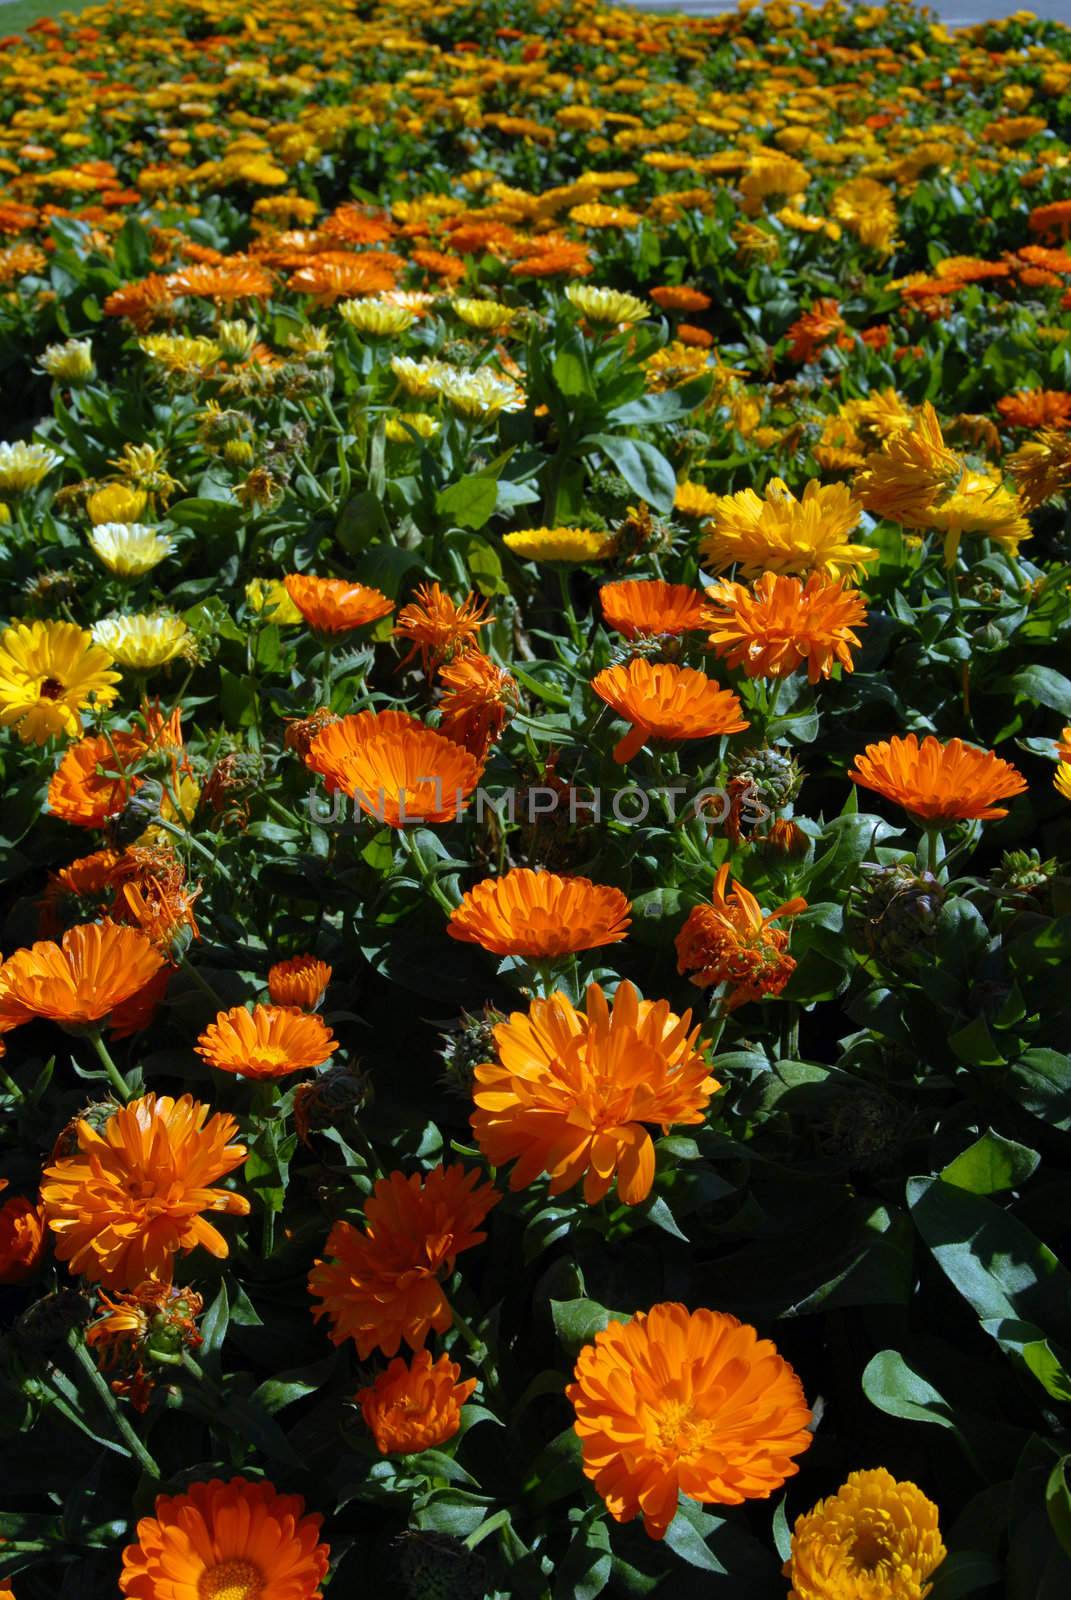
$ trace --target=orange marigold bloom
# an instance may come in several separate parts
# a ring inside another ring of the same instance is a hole
[[[320,1018],[292,1007],[255,1005],[251,1013],[242,1005],[220,1012],[213,1023],[201,1034],[195,1047],[197,1053],[210,1065],[222,1071],[255,1079],[274,1079],[319,1066],[327,1060],[337,1046],[337,1041]]]
[[[702,349],[710,349],[714,343],[714,337],[709,331],[697,325],[682,322],[677,327],[676,336],[680,343],[687,347]]]
[[[606,584],[598,592],[604,618],[609,625],[629,639],[662,635],[677,635],[702,627],[703,596],[691,586],[655,580],[630,580]]]
[[[132,768],[144,751],[144,742],[138,735],[119,731],[107,736],[95,735],[79,740],[68,748],[49,783],[48,806],[52,814],[73,825],[88,828],[99,828],[122,811],[131,795],[141,786],[142,780]]]
[[[0,1019],[16,1023],[36,1018],[49,1019],[68,1029],[79,1029],[99,1022],[153,979],[163,964],[163,958],[140,930],[106,923],[77,925],[64,933],[59,944],[44,940],[15,953],[0,965]]]
[[[438,1447],[455,1435],[460,1427],[461,1409],[476,1388],[476,1378],[459,1383],[461,1367],[444,1354],[435,1363],[427,1350],[419,1350],[408,1365],[401,1357],[393,1359],[386,1371],[379,1374],[371,1385],[359,1391],[355,1398],[381,1454],[408,1454]]]
[[[184,1494],[157,1497],[153,1515],[137,1522],[137,1543],[126,1546],[118,1587],[129,1600],[282,1600],[320,1600],[320,1583],[328,1567],[330,1546],[319,1542],[322,1519],[319,1514],[306,1514],[302,1496],[280,1494],[269,1481],[235,1477],[228,1482],[218,1479],[191,1484]]]
[[[356,713],[328,726],[313,738],[305,759],[307,766],[324,776],[328,793],[340,789],[358,802],[362,810],[395,828],[414,822],[442,822],[458,818],[478,783],[482,767],[469,752],[405,712],[389,711]]]
[[[302,954],[271,965],[268,975],[268,990],[273,1005],[299,1008],[313,1012],[319,1005],[332,978],[333,970],[330,965],[308,954]]]
[[[404,666],[419,652],[424,673],[429,676],[443,663],[472,648],[479,630],[496,620],[493,615],[487,615],[487,603],[470,592],[459,605],[436,583],[418,586],[414,599],[398,613],[393,636],[410,640],[411,649],[400,665]]]
[[[4,1201],[0,1208],[0,1284],[13,1285],[24,1282],[33,1276],[40,1266],[45,1248],[45,1229],[41,1206],[22,1196],[15,1196]],[[4,1179],[0,1181],[0,1190],[7,1188],[8,1180]]]
[[[509,717],[519,704],[519,690],[516,682],[507,669],[500,667],[477,648],[439,669],[439,678],[446,691],[440,702],[440,731],[481,761],[486,757],[489,747],[498,740]]]
[[[1063,200],[1046,204],[1033,208],[1029,214],[1028,225],[1031,232],[1051,241],[1067,241],[1071,235],[1071,200]]]
[[[998,800],[1012,797],[1026,790],[1027,781],[1016,768],[994,753],[969,746],[956,737],[944,745],[930,734],[920,743],[915,733],[868,745],[847,776],[855,782],[900,805],[927,824],[942,825],[953,821],[998,819],[1007,815],[1007,809],[993,804]]]
[[[1045,390],[1021,390],[997,400],[997,408],[1006,423],[1012,427],[1027,429],[1037,429],[1045,427],[1064,429],[1071,427],[1071,393]]]
[[[384,265],[355,255],[351,258],[331,260],[315,260],[299,268],[290,278],[287,286],[292,293],[309,295],[317,304],[329,304],[340,298],[346,298],[361,294],[376,294],[392,289],[396,282],[395,273]]]
[[[647,291],[648,297],[662,309],[690,313],[708,309],[712,303],[711,297],[701,291],[683,285],[655,287]]]
[[[733,1504],[769,1496],[799,1470],[793,1459],[809,1447],[811,1414],[797,1373],[755,1329],[728,1314],[666,1302],[636,1314],[629,1323],[612,1322],[581,1350],[567,1395],[576,1410],[576,1431],[582,1442],[584,1471],[618,1523],[642,1516],[649,1537],[662,1539],[676,1513],[679,1492],[700,1503]]]
[[[630,925],[630,903],[620,889],[595,884],[583,877],[571,877],[517,867],[503,875],[483,880],[467,891],[447,922],[447,934],[461,942],[474,943],[495,954],[547,960],[624,940]]]
[[[673,1125],[702,1123],[709,1098],[719,1087],[697,1045],[700,1027],[691,1028],[691,1012],[678,1017],[665,1001],[641,1000],[631,983],[618,987],[611,1010],[599,985],[591,984],[586,993],[586,1014],[577,1012],[564,992],[532,1001],[528,1014],[515,1013],[493,1030],[498,1059],[475,1067],[473,1129],[477,1144],[494,1168],[516,1161],[509,1187],[524,1189],[546,1172],[554,1196],[582,1181],[585,1202],[596,1205],[616,1181],[618,1197],[628,1205],[639,1204],[649,1195],[655,1173],[654,1146],[645,1124],[658,1125],[665,1135]]]
[[[303,575],[288,575],[284,580],[287,593],[311,628],[325,634],[334,634],[353,630],[388,615],[393,609],[393,601],[373,587],[338,579],[326,579]]]
[[[728,863],[718,869],[711,902],[693,907],[675,940],[679,974],[690,974],[690,982],[701,988],[725,984],[727,1009],[783,991],[797,964],[787,952],[789,932],[771,927],[774,922],[805,910],[808,902],[797,896],[764,916],[756,897],[739,882],[726,893],[730,871]]]
[[[454,1319],[440,1280],[453,1272],[457,1254],[482,1242],[487,1234],[477,1230],[500,1197],[490,1184],[478,1185],[479,1173],[458,1165],[438,1165],[426,1174],[405,1175],[398,1170],[379,1180],[365,1206],[364,1232],[344,1221],[335,1222],[325,1245],[326,1260],[316,1262],[309,1276],[309,1292],[323,1303],[313,1308],[314,1319],[329,1318],[329,1338],[338,1346],[352,1337],[362,1360],[379,1348],[389,1357],[396,1354],[403,1340],[414,1350],[423,1349],[429,1331],[446,1332]]]
[[[348,201],[340,204],[322,223],[323,232],[352,245],[366,245],[383,243],[393,236],[396,231],[394,224],[384,217],[368,213],[355,202]]]
[[[247,1216],[251,1203],[238,1194],[210,1185],[242,1164],[247,1153],[244,1145],[230,1142],[239,1129],[231,1115],[209,1113],[209,1108],[186,1095],[179,1099],[151,1094],[115,1111],[98,1134],[85,1119],[76,1123],[79,1153],[59,1159],[44,1171],[41,1194],[45,1219],[55,1238],[55,1253],[74,1272],[109,1288],[130,1289],[151,1278],[170,1282],[174,1255],[201,1246],[223,1259],[229,1254],[226,1239],[200,1214],[207,1211]]]
[[[237,256],[216,265],[194,263],[167,278],[167,285],[173,297],[190,296],[210,299],[217,304],[229,304],[245,298],[267,299],[273,290],[273,278],[263,265]]]
[[[783,1576],[791,1582],[788,1600],[925,1600],[933,1588],[932,1577],[947,1555],[940,1533],[938,1508],[912,1481],[899,1482],[884,1468],[853,1472],[839,1489],[796,1520]]]
[[[166,277],[155,274],[151,274],[142,280],[121,287],[106,297],[102,308],[105,315],[125,318],[139,331],[147,329],[157,314],[172,304],[173,294]]]
[[[813,571],[803,584],[798,577],[764,573],[751,588],[724,579],[706,591],[705,625],[711,629],[710,644],[731,668],[741,667],[750,678],[781,678],[790,675],[806,662],[810,684],[829,677],[836,661],[849,673],[853,670],[852,650],[861,647],[854,626],[865,626],[866,601],[860,592],[846,587],[845,580],[830,581]]]
[[[788,354],[791,361],[802,364],[814,360],[834,337],[846,329],[846,325],[840,311],[839,302],[833,298],[821,298],[788,328],[786,335],[791,341]]]
[[[614,761],[627,764],[650,739],[672,742],[740,732],[751,724],[742,716],[742,706],[737,696],[700,672],[666,663],[652,663],[638,657],[627,664],[602,670],[592,681],[592,689],[620,716],[633,724],[632,729],[614,748]]]

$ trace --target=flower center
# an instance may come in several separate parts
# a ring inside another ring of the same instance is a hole
[[[59,680],[53,677],[46,677],[41,684],[39,692],[41,698],[56,701],[64,692],[64,686]]]
[[[889,1550],[874,1529],[864,1527],[857,1535],[851,1547],[851,1558],[857,1567],[872,1575],[881,1565],[889,1561]]]
[[[713,1425],[709,1418],[696,1417],[692,1404],[686,1400],[668,1401],[655,1416],[654,1427],[658,1444],[661,1449],[677,1458],[689,1457],[704,1448]]]
[[[198,1579],[198,1593],[201,1600],[254,1600],[264,1588],[265,1580],[259,1569],[251,1562],[241,1559],[235,1559],[222,1562],[205,1570]]]
[[[287,1050],[277,1045],[264,1044],[257,1047],[251,1051],[249,1059],[250,1066],[257,1069],[269,1071],[276,1068],[288,1066],[289,1058]]]

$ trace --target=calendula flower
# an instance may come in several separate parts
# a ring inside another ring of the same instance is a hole
[[[810,174],[802,164],[790,156],[779,154],[758,154],[752,158],[748,170],[739,183],[744,199],[744,211],[752,216],[759,214],[767,202],[774,209],[805,190],[810,182]]]
[[[292,574],[283,579],[287,594],[309,626],[319,633],[330,635],[350,631],[386,616],[393,610],[393,601],[373,587],[338,579],[328,579]]]
[[[1016,484],[1023,506],[1027,509],[1033,509],[1049,501],[1066,495],[1071,488],[1071,435],[1056,428],[1041,429],[1036,438],[1025,443],[1007,459],[1008,469]]]
[[[616,1521],[624,1523],[641,1515],[649,1537],[662,1540],[676,1513],[679,1493],[702,1503],[736,1505],[753,1498],[766,1499],[799,1470],[793,1459],[809,1447],[811,1414],[799,1379],[771,1342],[731,1315],[703,1309],[690,1312],[682,1305],[667,1302],[638,1313],[627,1323],[612,1322],[581,1350],[567,1395],[576,1410],[576,1431],[582,1443],[584,1471]]]
[[[324,776],[328,793],[339,789],[355,800],[362,810],[395,828],[416,822],[443,822],[460,817],[478,782],[483,767],[467,750],[405,713],[389,710],[354,714],[327,726],[313,738],[304,759],[308,767]]]
[[[617,942],[626,937],[630,923],[630,904],[620,889],[595,884],[583,877],[569,877],[527,868],[515,868],[498,877],[485,879],[467,891],[449,919],[446,932],[455,940],[476,944],[493,953],[543,961]]]
[[[519,314],[517,309],[504,305],[497,301],[459,297],[451,301],[450,308],[455,315],[468,326],[484,331],[499,333],[506,331]]]
[[[441,732],[467,750],[478,760],[484,760],[491,744],[497,742],[509,717],[518,706],[520,697],[517,683],[507,669],[500,667],[478,649],[473,649],[440,668],[439,681],[445,691],[439,705],[441,715],[439,727]]]
[[[503,412],[519,412],[525,407],[525,392],[515,383],[483,368],[474,371],[449,370],[435,382],[436,392],[462,416],[478,419],[491,420]]]
[[[585,284],[572,283],[566,286],[564,293],[571,305],[585,317],[587,321],[600,326],[614,326],[637,323],[650,315],[650,307],[637,297],[626,292]]]
[[[363,1231],[344,1221],[335,1222],[324,1249],[328,1260],[316,1262],[309,1276],[309,1292],[322,1303],[312,1308],[315,1320],[327,1316],[331,1341],[339,1346],[352,1337],[362,1361],[378,1348],[390,1357],[396,1354],[403,1340],[414,1350],[422,1349],[430,1331],[446,1332],[454,1318],[440,1281],[453,1272],[457,1255],[486,1239],[479,1227],[500,1197],[490,1184],[478,1184],[478,1171],[440,1164],[425,1174],[406,1176],[398,1170],[378,1180],[365,1206]]]
[[[25,1282],[34,1276],[42,1262],[45,1249],[45,1226],[40,1206],[22,1196],[13,1196],[0,1204],[0,1285],[13,1285]],[[7,1187],[7,1180],[0,1180],[0,1191]]]
[[[333,970],[330,965],[310,955],[303,954],[272,964],[268,974],[269,993],[273,1006],[296,1007],[309,1012],[317,1009],[331,980]]]
[[[22,742],[42,745],[50,738],[80,734],[82,726],[81,713],[92,703],[104,707],[115,701],[120,675],[113,670],[110,651],[94,644],[90,634],[71,622],[37,620],[8,627],[0,637],[0,725],[14,728]]]
[[[784,678],[805,664],[812,684],[829,677],[836,662],[847,672],[853,671],[852,650],[861,647],[855,627],[866,625],[866,603],[859,591],[848,589],[844,580],[829,581],[817,573],[811,573],[804,584],[797,578],[767,572],[750,589],[723,579],[705,592],[705,624],[710,630],[710,644],[731,668],[741,667],[749,678]]]
[[[145,492],[123,483],[108,484],[88,496],[86,503],[86,510],[91,522],[94,526],[111,523],[135,524],[145,512],[149,499]]]
[[[40,357],[41,369],[55,382],[73,388],[82,387],[91,382],[96,375],[91,340],[71,338],[61,344],[48,345]]]
[[[839,1490],[796,1520],[791,1542],[791,1554],[782,1571],[791,1584],[789,1600],[907,1600],[924,1600],[933,1587],[932,1579],[947,1553],[939,1533],[938,1509],[913,1482],[898,1482],[885,1468],[853,1472]]]
[[[536,562],[561,562],[584,564],[608,559],[616,552],[616,536],[610,533],[581,528],[564,527],[548,528],[543,527],[520,530],[504,535],[504,544],[519,558]]]
[[[239,1478],[192,1483],[184,1494],[156,1497],[153,1516],[140,1518],[136,1526],[137,1542],[124,1548],[119,1587],[128,1600],[259,1600],[320,1600],[320,1583],[328,1569],[330,1546],[319,1542],[322,1517],[307,1513],[301,1496],[280,1494],[269,1481]]]
[[[1058,764],[1054,777],[1054,786],[1059,794],[1064,798],[1071,801],[1071,763],[1062,759]]]
[[[271,273],[259,263],[240,256],[217,264],[195,263],[181,269],[166,280],[168,289],[173,297],[186,296],[211,299],[218,304],[228,305],[245,298],[266,299],[271,294],[274,283]]]
[[[835,298],[825,297],[819,299],[786,330],[786,336],[790,341],[788,354],[791,360],[800,364],[812,361],[825,349],[832,339],[845,330],[846,325],[841,314],[839,302]]]
[[[478,632],[496,619],[487,613],[487,602],[470,592],[459,605],[436,583],[419,585],[412,601],[398,613],[393,636],[408,640],[412,647],[401,664],[405,665],[419,652],[424,672],[430,676],[442,665],[474,648]]]
[[[41,443],[17,441],[0,443],[0,496],[16,496],[36,488],[53,469],[60,464],[62,456]]]
[[[337,1047],[337,1041],[322,1020],[295,1007],[255,1005],[251,1011],[242,1005],[220,1012],[213,1023],[201,1034],[194,1049],[207,1063],[219,1070],[253,1079],[275,1079],[322,1065]]]
[[[428,440],[435,437],[441,430],[442,424],[439,418],[428,413],[414,412],[400,412],[386,418],[384,424],[385,437],[390,442],[410,445],[417,441]]]
[[[187,649],[191,637],[186,622],[180,617],[166,611],[129,615],[118,615],[105,618],[94,625],[92,637],[123,667],[138,672],[152,671],[174,660]]]
[[[877,551],[848,541],[847,536],[856,526],[863,508],[845,484],[821,485],[812,480],[807,483],[802,498],[797,499],[779,478],[769,482],[761,500],[751,489],[720,497],[698,547],[704,563],[718,573],[735,564],[740,577],[751,581],[766,572],[802,576],[814,571],[831,578],[856,575],[867,562],[877,558]]]
[[[85,1331],[86,1346],[94,1351],[100,1370],[109,1376],[112,1393],[127,1397],[137,1412],[146,1412],[157,1378],[183,1350],[194,1351],[204,1342],[195,1324],[204,1307],[203,1297],[191,1289],[149,1280],[131,1291],[118,1291],[112,1296],[98,1290],[98,1305],[102,1313]]]
[[[1040,429],[1046,427],[1057,429],[1071,428],[1071,393],[1056,391],[1023,389],[997,400],[997,409],[1008,426],[1026,429]]]
[[[76,826],[98,829],[121,812],[142,781],[134,768],[145,751],[145,742],[136,735],[118,731],[109,736],[97,735],[80,740],[68,748],[49,784],[48,808],[53,815]]]
[[[890,190],[872,178],[856,177],[837,187],[833,192],[831,204],[832,213],[867,247],[882,255],[888,255],[893,247],[898,219]]]
[[[629,762],[649,740],[673,742],[703,738],[742,731],[749,726],[737,696],[700,672],[666,663],[651,663],[638,656],[626,665],[605,669],[592,680],[592,688],[617,714],[632,724],[631,731],[614,746],[614,760],[620,764]]]
[[[685,285],[667,285],[653,288],[649,291],[649,297],[663,310],[693,313],[708,309],[712,303],[712,298],[703,292]]]
[[[212,340],[204,337],[160,334],[144,336],[138,343],[143,352],[169,372],[202,372],[219,360],[221,353],[219,345]]]
[[[604,618],[609,625],[629,639],[664,635],[675,636],[701,628],[704,596],[688,585],[672,584],[655,580],[631,580],[604,585],[598,592]]]
[[[384,336],[397,335],[407,330],[416,319],[416,314],[411,308],[382,299],[369,298],[340,301],[336,308],[345,322],[356,331],[367,335]]]
[[[868,454],[864,470],[855,478],[854,491],[865,509],[908,527],[927,528],[932,506],[956,487],[964,470],[963,460],[946,445],[938,418],[931,404],[927,401],[921,408],[913,426],[896,428],[884,442],[881,450]]]
[[[677,484],[674,501],[674,508],[681,516],[695,518],[705,518],[713,515],[718,509],[723,497],[699,484],[688,481],[683,481]]]
[[[440,382],[453,370],[447,363],[435,358],[416,359],[409,357],[393,357],[390,364],[392,372],[405,391],[414,397],[426,399],[433,398],[438,394]]]
[[[476,1378],[460,1382],[461,1367],[444,1355],[434,1362],[428,1350],[419,1350],[408,1364],[400,1356],[354,1397],[382,1455],[416,1453],[442,1445],[457,1433],[461,1420],[461,1409],[476,1387]]]
[[[249,1200],[212,1184],[244,1162],[247,1148],[232,1141],[239,1128],[230,1115],[214,1114],[187,1094],[180,1099],[150,1094],[116,1110],[97,1133],[84,1118],[76,1123],[78,1153],[60,1158],[44,1171],[41,1192],[45,1218],[54,1237],[56,1255],[74,1272],[107,1288],[131,1289],[148,1279],[171,1281],[174,1254],[202,1246],[219,1259],[228,1256],[227,1241],[201,1213],[249,1214]]]
[[[808,904],[799,896],[764,915],[754,895],[739,882],[726,892],[730,871],[728,863],[718,869],[711,902],[693,907],[675,941],[679,972],[699,988],[726,985],[728,1009],[783,991],[797,964],[787,952],[789,933],[771,926],[776,921],[798,915]]]
[[[95,524],[87,539],[95,555],[108,570],[120,577],[134,579],[143,576],[174,551],[173,541],[153,527],[135,523],[113,523]]]
[[[701,1123],[711,1096],[719,1087],[697,1045],[700,1027],[691,1028],[691,1012],[677,1017],[665,1001],[643,1001],[627,981],[618,988],[611,1008],[598,984],[587,988],[584,1014],[577,1011],[564,993],[532,1001],[528,1014],[516,1013],[492,1030],[497,1060],[476,1066],[471,1119],[475,1140],[493,1168],[515,1162],[510,1188],[526,1188],[545,1172],[551,1195],[559,1194],[583,1180],[584,1200],[591,1205],[602,1199],[616,1181],[618,1197],[629,1206],[641,1203],[650,1193],[655,1171],[655,1152],[647,1125],[657,1125],[665,1135],[673,1125]]]
[[[111,923],[77,925],[64,933],[59,944],[44,940],[16,952],[0,965],[0,1019],[18,1024],[36,1017],[51,1020],[65,1028],[75,1030],[96,1025],[153,979],[164,959],[140,930]]]
[[[931,734],[921,742],[914,733],[868,745],[847,775],[855,782],[900,805],[930,827],[968,819],[990,820],[1007,816],[1007,810],[993,803],[1026,791],[1027,781],[1016,768],[995,754],[965,744],[956,737],[944,745]]]
[[[251,610],[278,626],[291,626],[299,624],[304,620],[302,613],[291,599],[284,582],[280,580],[254,578],[245,585],[245,599]]]

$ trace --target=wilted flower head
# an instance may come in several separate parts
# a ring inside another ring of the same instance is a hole
[[[767,995],[780,995],[796,967],[795,961],[787,952],[789,932],[772,926],[774,922],[797,915],[806,908],[808,902],[797,896],[765,915],[754,895],[739,882],[726,892],[731,868],[726,863],[717,872],[711,902],[694,906],[677,936],[678,973],[690,975],[690,981],[699,987],[725,986],[728,1010]]]

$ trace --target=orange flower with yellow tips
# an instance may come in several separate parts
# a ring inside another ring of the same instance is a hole
[[[273,1006],[298,1007],[306,1011],[314,1011],[320,1003],[333,975],[333,968],[328,964],[310,955],[303,954],[272,964],[268,974],[269,993]]]
[[[73,1272],[108,1288],[131,1289],[151,1278],[170,1282],[174,1255],[203,1247],[219,1259],[228,1256],[228,1243],[202,1212],[247,1216],[251,1203],[241,1195],[212,1185],[246,1160],[246,1146],[231,1142],[239,1127],[230,1115],[214,1114],[187,1094],[179,1099],[151,1094],[117,1110],[97,1133],[84,1118],[75,1124],[78,1153],[62,1157],[44,1171],[41,1193],[45,1219],[55,1239],[55,1253]]]
[[[667,635],[674,636],[701,628],[704,596],[691,586],[652,580],[630,580],[604,585],[598,593],[603,615],[608,625],[629,639]]]
[[[429,676],[442,664],[472,648],[480,630],[495,620],[487,611],[487,603],[470,592],[459,605],[436,583],[418,586],[413,600],[398,613],[393,637],[409,640],[411,649],[400,665],[405,665],[419,652],[424,673]]]
[[[210,1065],[218,1070],[254,1079],[274,1079],[319,1066],[327,1060],[337,1046],[337,1041],[321,1019],[296,1008],[256,1005],[252,1010],[239,1006],[219,1013],[213,1023],[201,1034],[195,1047],[197,1053]]]
[[[287,593],[311,629],[319,633],[329,635],[350,631],[382,618],[393,610],[393,602],[375,588],[339,579],[328,579],[305,575],[288,575],[284,580]]]
[[[924,1600],[933,1587],[932,1579],[947,1553],[940,1535],[937,1506],[912,1482],[898,1482],[885,1468],[852,1472],[839,1490],[796,1519],[789,1558],[782,1572],[791,1585],[789,1600],[910,1600]]]
[[[586,1014],[578,1012],[564,993],[532,1001],[528,1014],[516,1013],[493,1029],[497,1060],[476,1066],[473,1096],[476,1108],[471,1119],[475,1140],[493,1168],[516,1162],[510,1188],[524,1189],[546,1172],[552,1196],[583,1182],[584,1201],[596,1205],[616,1182],[618,1197],[628,1205],[639,1204],[649,1195],[655,1174],[655,1152],[648,1125],[659,1126],[664,1134],[674,1125],[701,1123],[711,1096],[719,1087],[697,1045],[700,1027],[691,1028],[691,1014],[675,1015],[666,1001],[644,1001],[627,981],[619,986],[611,1008],[598,984],[587,988]]]
[[[701,988],[726,985],[728,1010],[768,995],[781,994],[797,964],[787,952],[789,932],[771,926],[776,921],[799,914],[808,904],[799,896],[764,915],[755,896],[739,882],[727,891],[730,869],[727,863],[718,869],[711,902],[694,906],[675,940],[679,974],[689,974],[691,982]]]
[[[430,1331],[446,1332],[454,1318],[440,1281],[452,1273],[457,1255],[486,1239],[479,1226],[500,1197],[490,1184],[479,1184],[479,1172],[441,1164],[429,1172],[408,1177],[398,1170],[379,1180],[365,1206],[363,1231],[342,1220],[335,1223],[327,1238],[324,1260],[317,1260],[309,1276],[309,1293],[321,1302],[312,1309],[315,1320],[327,1316],[331,1341],[339,1346],[352,1337],[362,1360],[378,1349],[392,1357],[404,1341],[414,1350],[422,1349]]]
[[[898,804],[927,825],[939,827],[956,821],[1000,819],[1008,813],[994,802],[1025,792],[1028,783],[1015,767],[992,753],[965,744],[956,737],[944,745],[931,734],[920,743],[914,733],[866,746],[848,775],[854,782]]]
[[[740,732],[749,726],[737,696],[699,671],[666,663],[651,663],[637,656],[626,666],[607,667],[592,680],[592,688],[618,715],[633,724],[630,732],[619,741],[612,752],[618,764],[628,763],[650,739],[669,743]]]
[[[340,789],[354,799],[363,811],[394,828],[417,822],[443,822],[459,818],[479,780],[483,766],[467,750],[404,712],[388,710],[379,712],[364,711],[330,724],[312,738],[305,758],[306,766],[324,776],[328,793]]]
[[[192,1483],[183,1494],[156,1497],[153,1515],[141,1518],[136,1524],[137,1542],[124,1548],[119,1587],[126,1600],[320,1600],[320,1583],[328,1569],[329,1546],[319,1542],[322,1517],[307,1513],[301,1496],[280,1494],[269,1481],[236,1477],[227,1482],[219,1479]]]
[[[460,1367],[444,1354],[435,1363],[427,1350],[419,1350],[408,1364],[399,1356],[368,1386],[359,1391],[355,1398],[381,1454],[408,1454],[438,1447],[455,1435],[460,1427],[461,1408],[477,1386],[475,1378],[460,1382]]]
[[[544,961],[613,943],[625,938],[630,924],[628,899],[618,888],[594,884],[588,879],[516,867],[501,876],[483,880],[465,893],[449,920],[446,932],[457,941],[477,944],[492,953]]]
[[[676,1513],[679,1493],[701,1503],[737,1505],[748,1499],[766,1499],[799,1470],[793,1458],[809,1448],[811,1415],[798,1376],[769,1340],[728,1314],[666,1302],[636,1314],[628,1323],[612,1322],[579,1352],[573,1381],[566,1392],[575,1409],[585,1472],[616,1521],[625,1523],[641,1515],[649,1537],[662,1540]]]
[[[829,677],[836,662],[847,672],[853,671],[852,650],[861,647],[855,627],[865,625],[866,603],[860,592],[847,588],[843,580],[830,581],[812,572],[804,583],[794,577],[766,572],[751,588],[723,579],[705,593],[704,625],[710,629],[710,643],[717,655],[752,678],[784,678],[806,664],[810,684]]]
[[[145,986],[163,966],[163,958],[140,930],[108,923],[80,925],[67,930],[59,944],[44,940],[15,953],[0,965],[0,1025],[13,1026],[36,1017],[51,1020],[68,1029],[92,1028]]]

